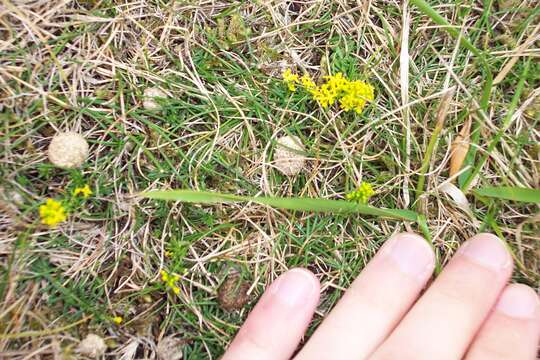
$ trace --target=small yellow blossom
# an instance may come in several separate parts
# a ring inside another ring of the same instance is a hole
[[[344,111],[349,111],[353,110],[357,113],[361,113],[367,103],[374,100],[374,90],[373,86],[360,80],[350,81],[340,72],[334,75],[324,76],[325,83],[318,87],[308,74],[304,74],[301,78],[292,72],[290,68],[283,72],[283,81],[287,84],[290,91],[296,91],[296,85],[299,84],[325,109],[333,105],[337,100]]]
[[[370,184],[366,182],[362,182],[358,189],[346,195],[346,199],[350,201],[353,201],[359,203],[366,204],[370,197],[372,197],[375,193],[375,192]]]
[[[306,90],[310,91],[310,92],[316,88],[316,84],[313,81],[308,74],[304,74],[300,79],[302,85]]]
[[[165,270],[161,270],[160,272],[162,281],[165,283],[166,287],[170,288],[177,296],[180,292],[180,289],[176,284],[177,281],[180,280],[180,276],[177,274],[170,274],[166,271]]]
[[[339,101],[341,107],[344,111],[348,111],[353,110],[357,113],[361,113],[366,103],[374,99],[374,91],[373,87],[369,84],[356,80],[358,81],[354,81],[348,82],[344,89],[344,94]]]
[[[345,78],[341,72],[336,73],[338,74],[323,77],[327,80],[327,83],[332,92],[337,96],[341,95],[346,89],[349,83],[349,81]]]
[[[286,69],[282,74],[284,82],[287,84],[290,91],[293,92],[296,90],[296,85],[300,82],[298,74],[293,74],[291,70],[292,69]]]
[[[42,223],[51,227],[54,227],[61,222],[66,221],[67,217],[65,209],[60,202],[53,199],[48,199],[45,204],[44,204],[39,207],[39,212],[41,219]]]
[[[330,106],[334,103],[338,94],[336,90],[327,83],[315,88],[311,93],[314,99],[319,102],[321,106],[325,109]]]
[[[114,316],[112,320],[116,325],[120,325],[123,321],[123,317],[121,316]]]
[[[88,184],[87,184],[83,187],[78,187],[74,189],[73,194],[75,196],[82,194],[83,197],[86,198],[93,194]]]

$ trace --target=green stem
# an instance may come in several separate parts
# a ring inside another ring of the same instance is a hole
[[[416,188],[416,199],[420,198],[424,191],[425,179],[425,173],[427,172],[432,155],[434,151],[435,145],[437,144],[439,135],[442,130],[442,126],[437,126],[434,130],[430,139],[421,167],[419,171],[420,174]]]
[[[93,316],[88,316],[75,322],[65,326],[53,329],[49,329],[40,331],[30,331],[18,333],[0,334],[0,340],[16,339],[20,338],[31,337],[46,336],[62,332],[81,324],[89,320]]]

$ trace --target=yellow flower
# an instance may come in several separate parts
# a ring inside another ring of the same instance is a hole
[[[83,187],[78,187],[74,189],[73,194],[75,196],[82,194],[83,197],[86,198],[93,194],[88,184],[87,184]]]
[[[366,103],[374,99],[374,90],[371,85],[358,80],[356,81],[348,82],[344,89],[344,94],[341,98],[339,102],[341,107],[344,111],[348,111],[353,110],[358,113],[361,113]]]
[[[308,74],[304,74],[300,79],[302,85],[306,90],[311,91],[316,88],[316,85],[312,80]]]
[[[375,192],[370,184],[366,182],[362,182],[358,189],[346,195],[346,199],[350,201],[352,201],[364,204],[375,194]]]
[[[299,78],[298,74],[293,74],[291,70],[292,69],[286,69],[282,74],[284,82],[287,84],[290,91],[293,92],[296,90],[296,86],[299,82]]]
[[[123,317],[121,316],[114,316],[112,320],[116,325],[120,325],[123,321]]]
[[[180,280],[180,276],[177,274],[170,274],[166,271],[165,270],[161,270],[160,272],[162,281],[164,282],[167,288],[170,288],[177,296],[180,292],[180,287],[176,286],[176,282]]]
[[[327,83],[334,93],[336,93],[336,96],[342,92],[345,91],[349,83],[349,81],[345,78],[344,78],[342,73],[340,72],[339,71],[336,75],[330,76],[325,76]]]
[[[55,227],[59,223],[65,221],[67,217],[65,209],[60,202],[53,199],[48,199],[45,204],[41,205],[39,208],[39,212],[41,219],[42,223],[51,227]]]
[[[358,113],[361,113],[367,102],[374,100],[374,88],[369,84],[358,80],[354,81],[350,81],[344,77],[342,73],[338,71],[335,75],[325,76],[326,83],[320,86],[316,86],[306,74],[301,79],[303,85],[311,94],[316,101],[325,109],[329,106],[333,105],[338,100],[341,108],[345,111],[349,111],[353,110]]]
[[[316,88],[311,92],[314,99],[320,103],[323,108],[327,108],[327,107],[332,105],[335,101],[338,93],[327,83]]]
[[[169,275],[165,270],[161,270],[160,272],[162,281],[167,282],[169,279]]]

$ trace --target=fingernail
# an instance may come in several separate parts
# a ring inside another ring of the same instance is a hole
[[[274,297],[282,303],[291,307],[306,304],[316,291],[317,292],[319,287],[317,279],[307,270],[299,268],[295,268],[280,276],[272,286],[271,293],[272,297]]]
[[[466,258],[475,263],[484,267],[497,271],[507,268],[511,266],[512,260],[503,242],[497,237],[491,234],[486,233],[484,234],[480,234],[475,236],[466,242],[461,248],[461,252]]]
[[[434,265],[434,255],[431,248],[424,238],[418,235],[410,233],[402,233],[391,238],[385,246],[383,250],[387,256],[393,260],[402,271],[417,278],[424,280],[433,271]]]
[[[496,306],[496,309],[500,312],[510,317],[526,319],[534,318],[539,306],[539,302],[538,295],[530,288],[524,285],[514,284],[516,285],[509,285],[503,293]]]

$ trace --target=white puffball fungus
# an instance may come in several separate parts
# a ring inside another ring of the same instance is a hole
[[[300,139],[296,136],[285,136],[278,139],[274,155],[274,166],[281,172],[286,175],[291,176],[295,175],[301,172],[305,165],[306,159],[302,153],[305,149]]]
[[[161,108],[161,106],[156,100],[156,98],[166,98],[167,94],[160,89],[156,87],[151,87],[153,88],[149,88],[145,89],[144,94],[143,107],[147,110],[157,110]]]
[[[48,156],[50,161],[56,166],[62,168],[75,168],[81,166],[88,157],[89,147],[87,142],[82,135],[74,132],[66,132],[55,135],[51,142],[48,149]]]
[[[185,340],[177,338],[173,336],[169,336],[160,340],[157,346],[156,353],[159,360],[178,360],[182,359],[183,355],[182,345],[185,343]]]
[[[107,348],[105,342],[102,338],[97,335],[93,334],[88,334],[85,339],[81,342],[77,348],[77,352],[85,356],[93,358],[97,358],[103,355]]]

